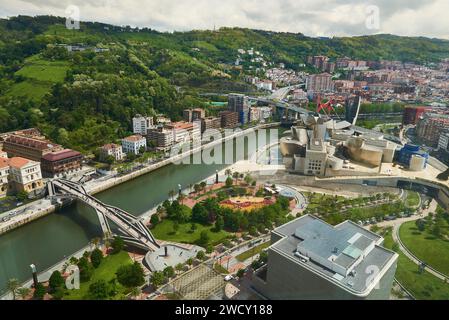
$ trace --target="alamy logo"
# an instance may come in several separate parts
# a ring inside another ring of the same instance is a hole
[[[379,273],[380,275],[380,270],[378,266],[373,265],[369,266],[368,266],[365,273],[369,275],[366,281],[366,287],[369,287],[373,282],[377,280]],[[375,287],[376,291],[380,289],[379,281],[377,281],[377,283]]]
[[[66,28],[72,30],[79,30],[80,28],[80,8],[74,5],[71,5],[66,8],[65,12],[66,16]]]
[[[367,29],[372,30],[380,30],[380,10],[379,6],[371,5],[366,7],[365,12],[367,16],[366,19],[365,24]]]
[[[69,290],[79,290],[80,288],[80,272],[78,266],[74,265],[71,265],[67,267],[66,271],[69,275],[66,279],[66,288]]]

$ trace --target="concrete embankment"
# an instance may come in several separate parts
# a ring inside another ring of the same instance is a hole
[[[94,181],[85,185],[86,189],[90,194],[94,195],[102,192],[157,170],[171,164],[179,162],[183,159],[199,152],[213,148],[228,141],[251,133],[258,130],[272,128],[280,126],[280,123],[268,123],[244,130],[238,131],[231,135],[223,137],[222,139],[194,148],[176,156],[145,167],[141,169],[119,177],[114,177],[100,182]],[[0,222],[0,235],[11,231],[54,212],[60,208],[60,206],[56,206],[49,202],[40,206],[39,209],[34,210],[30,213],[25,213],[19,217],[6,222]],[[63,204],[65,205],[70,204],[70,200]]]

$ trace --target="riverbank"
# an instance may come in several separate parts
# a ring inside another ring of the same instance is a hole
[[[226,142],[262,129],[267,129],[280,126],[280,123],[269,123],[260,125],[240,131],[207,144],[197,147],[178,155],[154,164],[149,165],[141,169],[119,177],[112,177],[109,179],[103,181],[99,180],[90,181],[84,185],[87,191],[93,195],[97,194],[145,175],[169,165],[175,163],[179,162],[185,158],[206,150],[213,148]],[[5,222],[0,222],[0,236],[46,216],[56,211],[60,208],[54,205],[48,200],[42,200],[37,209]],[[31,204],[36,204],[36,202]]]

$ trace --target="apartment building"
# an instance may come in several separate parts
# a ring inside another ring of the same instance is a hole
[[[203,134],[206,130],[213,130],[211,129],[219,130],[221,126],[221,119],[217,117],[209,117],[207,118],[203,118],[201,121],[201,130]]]
[[[331,91],[334,89],[334,85],[332,79],[332,75],[328,73],[324,73],[322,74],[317,74],[311,75],[307,77],[306,86],[308,92],[322,92]]]
[[[233,129],[237,127],[238,127],[239,119],[238,113],[236,112],[228,111],[224,111],[219,114],[221,121],[221,127],[227,129]]]
[[[32,137],[21,135],[13,134],[8,137],[4,142],[3,151],[7,152],[9,157],[20,157],[32,160],[38,162],[40,162],[43,156],[49,153],[61,151],[64,150],[62,146],[55,144],[48,140],[40,139]]]
[[[133,130],[134,134],[145,135],[146,135],[148,129],[152,128],[154,126],[154,122],[153,117],[148,117],[140,115],[136,115],[133,119]]]
[[[45,187],[42,178],[40,163],[27,159],[19,157],[15,157],[8,159],[9,167],[9,182],[10,188],[16,192],[20,192],[24,191],[28,193],[33,195],[40,191]]]
[[[443,114],[429,113],[425,113],[420,121],[419,121],[416,129],[417,135],[423,142],[429,146],[433,147],[437,147],[438,145],[441,134],[447,130],[449,130],[449,115]]]
[[[162,126],[156,128],[148,130],[147,138],[149,142],[151,142],[155,144],[158,149],[162,149],[165,150],[172,146],[174,141],[173,136],[173,130],[169,130],[165,128]]]
[[[6,196],[8,191],[8,186],[9,172],[10,168],[9,166],[9,162],[7,158],[0,157],[0,198],[2,198]]]

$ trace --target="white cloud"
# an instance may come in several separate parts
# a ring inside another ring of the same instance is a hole
[[[215,26],[236,26],[278,31],[300,32],[312,36],[334,36],[357,35],[376,33],[389,33],[403,35],[412,35],[449,38],[449,20],[444,16],[449,8],[448,0],[274,0],[143,0],[22,0],[0,0],[0,16],[4,17],[20,14],[34,15],[39,14],[49,14],[65,16],[65,8],[71,4],[80,7],[81,21],[97,21],[120,25],[145,26],[164,31],[200,29],[211,29]],[[371,30],[366,27],[366,6],[375,5],[380,8],[380,30]]]

